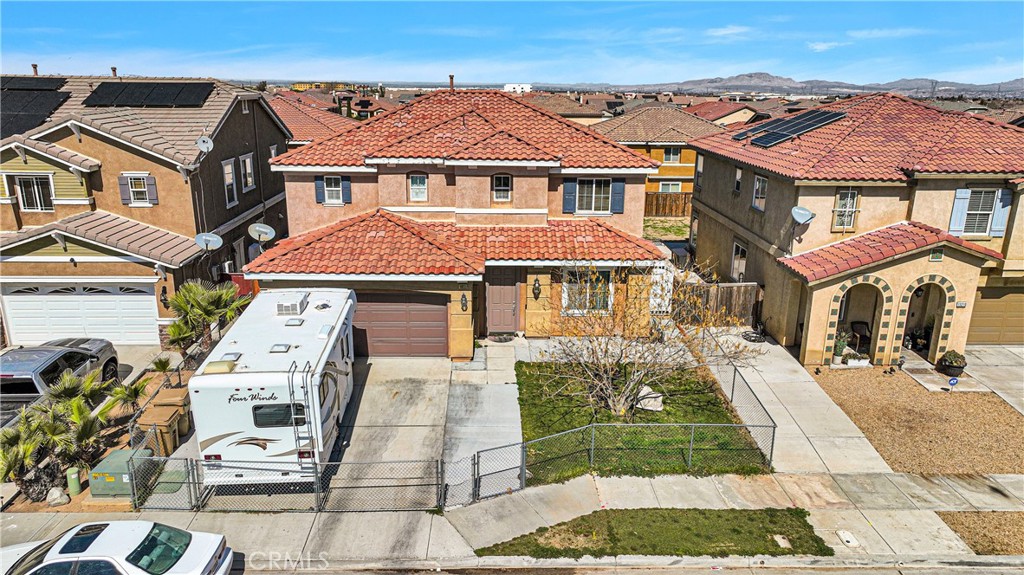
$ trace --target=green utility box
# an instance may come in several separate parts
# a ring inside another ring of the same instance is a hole
[[[129,465],[129,460],[133,457],[139,457],[133,462],[134,472],[142,477],[153,477],[157,464],[151,459],[152,451],[148,449],[125,449],[112,452],[90,471],[90,489],[92,497],[130,497],[132,493]]]

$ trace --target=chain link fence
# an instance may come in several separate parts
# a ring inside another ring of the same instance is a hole
[[[156,456],[139,456],[130,458],[128,463],[133,505],[139,509],[180,510],[190,510],[197,509],[201,498],[201,484],[195,476],[195,461],[187,458],[172,458]]]

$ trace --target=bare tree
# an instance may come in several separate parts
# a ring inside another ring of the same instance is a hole
[[[563,269],[560,285],[561,312],[553,315],[549,328],[551,347],[546,368],[549,394],[575,398],[595,412],[607,410],[624,419],[631,419],[639,402],[654,393],[670,396],[682,393],[704,396],[715,391],[716,384],[708,369],[708,328],[737,326],[742,322],[723,307],[709,305],[707,285],[692,275],[692,283],[666,263],[600,268],[586,262]],[[750,353],[748,347],[726,344],[724,349],[714,349],[714,361],[733,359]],[[679,385],[681,372],[697,369],[696,386],[691,375],[685,388]]]

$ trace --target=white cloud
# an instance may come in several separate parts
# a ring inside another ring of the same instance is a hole
[[[753,29],[747,26],[730,25],[718,28],[712,28],[705,31],[706,35],[714,37],[734,37],[739,36],[751,31]]]
[[[851,44],[850,42],[807,42],[807,46],[811,51],[819,53],[821,52],[825,52],[834,48]]]
[[[928,34],[927,30],[916,28],[877,28],[873,29],[851,30],[846,33],[850,37],[858,39],[882,39],[903,38]]]

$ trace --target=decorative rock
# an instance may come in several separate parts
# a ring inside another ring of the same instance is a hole
[[[650,387],[645,385],[641,389],[638,397],[637,408],[649,411],[661,411],[664,409],[663,404],[663,394],[654,392],[654,390]]]
[[[55,507],[65,505],[70,503],[70,497],[64,493],[63,489],[59,487],[53,487],[48,492],[46,500],[49,507]]]

